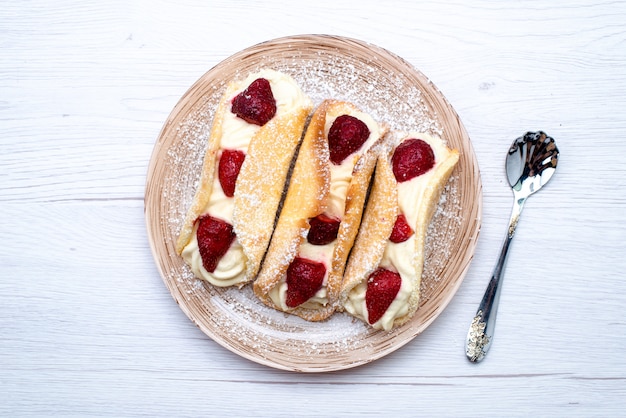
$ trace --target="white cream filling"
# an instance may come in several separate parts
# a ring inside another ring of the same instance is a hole
[[[326,306],[328,301],[326,285],[328,277],[334,243],[330,243],[325,245],[319,246],[309,244],[306,241],[300,248],[299,257],[318,262],[323,263],[326,268],[322,286],[316,293],[316,294],[307,301],[299,306],[303,308],[316,309]],[[269,294],[270,299],[282,310],[286,311],[294,308],[286,306],[286,296],[287,288],[286,277],[283,277],[279,283],[273,287]]]
[[[416,250],[423,251],[422,244],[418,250],[414,234],[407,240],[400,243],[387,242],[379,267],[399,273],[402,281],[400,289],[394,300],[382,317],[372,325],[375,329],[391,330],[394,320],[408,314],[408,301],[413,291],[413,277],[416,271],[415,261],[416,257]],[[442,143],[425,134],[416,133],[405,137],[422,139],[430,145],[434,152],[436,164],[432,169],[422,175],[405,182],[398,183],[398,202],[400,213],[404,214],[409,225],[414,229],[418,222],[424,222],[419,219],[420,207],[423,203],[423,196],[430,184],[437,166],[442,161],[448,156],[448,150]],[[367,279],[362,282],[350,291],[344,306],[347,312],[363,320],[368,323],[368,313],[365,300],[365,296],[367,288]]]
[[[413,290],[411,282],[403,278],[403,273],[398,271],[402,278],[400,290],[393,301],[380,319],[372,325],[375,329],[391,330],[395,319],[404,315],[408,312],[408,306],[407,302]],[[365,299],[368,281],[364,280],[352,289],[347,300],[344,304],[345,310],[352,315],[361,319],[369,324],[368,312]],[[396,246],[407,243],[414,240],[409,239],[403,243],[395,244],[390,242],[385,251],[384,259],[388,252],[387,250]],[[379,266],[395,272],[395,269],[389,264],[384,265],[382,261]],[[397,254],[401,252],[396,249],[391,251]]]
[[[337,108],[327,114],[323,133],[328,137],[329,130],[337,117],[347,114],[357,118],[366,124],[370,132],[369,137],[359,150],[349,156],[338,165],[330,163],[330,188],[328,206],[325,214],[341,220],[344,216],[347,193],[353,174],[354,168],[360,156],[364,154],[381,136],[381,131],[379,126],[372,117],[365,113],[354,110],[346,112],[344,108]],[[299,256],[313,261],[324,263],[326,271],[322,287],[313,297],[299,307],[318,309],[327,305],[329,301],[326,288],[329,271],[332,264],[332,258],[336,240],[329,244],[321,246],[312,245],[305,239],[301,244],[299,250]],[[277,286],[273,288],[269,295],[273,302],[283,310],[291,309],[286,306],[286,292],[287,288],[286,277],[283,277]]]
[[[327,213],[332,216],[342,219],[345,211],[345,203],[347,195],[347,191],[351,181],[354,168],[360,156],[364,154],[381,136],[381,131],[379,126],[370,115],[359,111],[353,110],[346,113],[341,109],[335,108],[333,112],[329,112],[327,116],[324,131],[327,138],[331,127],[337,117],[346,114],[355,117],[365,123],[370,132],[370,136],[358,151],[349,156],[338,165],[330,163],[330,198]]]
[[[219,261],[214,272],[209,272],[204,268],[198,245],[197,237],[194,230],[193,237],[188,245],[183,249],[182,256],[191,268],[195,276],[203,279],[217,286],[231,286],[236,285],[242,282],[243,273],[245,273],[244,264],[240,261],[243,256],[243,251],[241,245],[235,240],[227,252]]]
[[[189,265],[196,276],[218,286],[232,286],[246,282],[245,256],[242,247],[236,239],[219,262],[214,272],[209,272],[204,269],[198,247],[196,235],[194,230],[193,238],[183,251],[182,256]],[[228,103],[237,95],[258,78],[265,78],[270,82],[277,109],[275,117],[280,117],[296,108],[308,106],[309,100],[290,76],[270,69],[264,69],[259,72],[252,74],[241,84],[245,87],[237,91],[228,99]],[[246,152],[251,139],[262,127],[247,122],[232,113],[229,105],[223,119],[222,128],[221,149],[237,149]],[[225,195],[221,187],[217,173],[221,152],[218,152],[211,195],[207,206],[204,211],[233,225],[234,199]]]

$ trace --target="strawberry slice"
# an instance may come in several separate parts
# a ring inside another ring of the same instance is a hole
[[[228,197],[233,197],[234,195],[235,186],[238,175],[245,158],[245,152],[238,150],[230,150],[224,149],[221,154],[218,166],[218,173],[219,181],[224,193]]]
[[[397,217],[390,237],[390,241],[394,243],[400,243],[405,241],[409,239],[414,232],[408,224],[405,215],[401,213]]]
[[[210,273],[214,272],[219,261],[228,250],[235,238],[232,225],[222,220],[206,214],[198,218],[197,239],[198,245],[204,268]]]
[[[334,241],[337,237],[340,224],[340,220],[320,213],[317,217],[309,219],[310,228],[307,237],[308,242],[313,245],[325,245]]]
[[[276,104],[269,81],[263,77],[255,80],[243,91],[232,100],[231,112],[235,114],[240,118],[249,123],[261,126],[265,125],[268,121],[272,119],[276,113],[277,109]]]
[[[369,137],[370,131],[366,124],[357,118],[349,115],[342,115],[336,118],[329,130],[328,137],[330,156],[331,163],[338,165],[346,158],[353,153],[360,149]]]
[[[296,257],[287,269],[286,281],[287,285],[286,300],[286,305],[293,308],[302,304],[315,295],[318,290],[322,287],[324,278],[326,271],[324,264],[300,257]]]
[[[383,268],[379,268],[375,272],[371,274],[368,280],[365,298],[368,315],[368,322],[372,324],[376,323],[385,313],[395,298],[399,291],[401,286],[401,278],[399,274]]]
[[[435,166],[435,157],[432,149],[428,143],[420,139],[411,138],[404,141],[397,147],[393,155],[392,160],[393,172],[395,177],[398,182],[402,182],[410,180],[427,172]]]

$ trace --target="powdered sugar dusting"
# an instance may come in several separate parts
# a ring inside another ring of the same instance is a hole
[[[429,226],[425,243],[425,259],[423,275],[420,291],[421,304],[427,302],[434,293],[439,290],[443,283],[441,274],[451,256],[454,249],[449,246],[451,239],[450,235],[455,234],[460,228],[462,220],[458,189],[458,184],[459,180],[458,176],[452,176],[442,192],[437,209],[433,217]]]
[[[323,322],[312,324],[296,316],[283,313],[268,307],[259,302],[255,297],[249,286],[240,290],[232,288],[227,289],[220,297],[215,296],[212,300],[216,307],[227,313],[222,319],[221,327],[228,327],[239,341],[253,348],[262,352],[267,350],[271,351],[278,342],[291,341],[292,346],[298,350],[298,355],[317,355],[329,352],[353,349],[362,337],[366,330],[365,325],[354,321],[347,316],[339,315]],[[263,340],[257,341],[258,335],[263,335]]]
[[[422,100],[422,93],[420,89],[413,85],[403,76],[385,68],[375,57],[370,62],[356,66],[354,62],[346,57],[334,56],[329,59],[308,62],[305,66],[298,68],[298,72],[292,75],[304,90],[308,92],[316,104],[327,98],[336,98],[354,103],[366,113],[372,115],[374,119],[400,130],[410,130],[438,134],[442,132],[436,120],[427,116],[427,110]]]
[[[159,202],[164,239],[170,255],[169,268],[162,270],[165,281],[183,309],[203,331],[224,346],[248,358],[280,368],[308,371],[335,370],[365,363],[390,352],[407,342],[423,329],[416,332],[410,325],[390,332],[376,331],[347,314],[337,313],[323,322],[308,322],[296,316],[277,311],[266,306],[257,299],[249,285],[243,288],[217,288],[195,278],[190,269],[172,250],[198,184],[214,113],[227,83],[232,79],[240,79],[263,68],[271,68],[291,75],[316,105],[329,98],[351,102],[394,130],[427,133],[446,138],[439,116],[425,96],[424,86],[416,82],[414,70],[402,68],[405,63],[391,62],[378,50],[351,51],[352,44],[339,49],[317,42],[301,49],[283,43],[280,51],[251,51],[225,61],[220,66],[229,70],[206,75],[192,95],[195,101],[182,100],[175,110],[172,125],[165,125],[163,136],[171,140],[162,156],[162,178]],[[460,201],[459,177],[453,175],[443,193],[428,231],[425,268],[422,283],[422,306],[441,292],[448,279],[443,276],[447,261],[456,249],[447,245],[459,235],[463,220]]]

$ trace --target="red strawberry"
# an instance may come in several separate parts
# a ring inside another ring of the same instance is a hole
[[[274,117],[277,109],[276,104],[269,81],[263,78],[259,78],[254,81],[243,91],[233,99],[231,111],[239,117],[249,123],[263,126]]]
[[[394,300],[401,287],[401,278],[399,274],[383,268],[379,268],[369,277],[367,287],[365,298],[368,315],[369,324],[373,324],[381,318]]]
[[[340,220],[328,216],[324,214],[321,214],[316,217],[309,219],[310,228],[307,237],[308,242],[313,245],[325,245],[330,243],[336,239],[340,224]]]
[[[311,298],[322,287],[323,281],[326,271],[324,264],[300,257],[296,257],[287,269],[286,284],[287,282],[286,303],[287,307],[297,307]]]
[[[407,181],[423,174],[430,170],[435,164],[435,157],[432,149],[428,143],[420,139],[407,139],[398,146],[395,151],[392,158],[393,172],[397,181],[402,182]]]
[[[360,149],[369,137],[370,132],[366,124],[360,120],[350,115],[341,115],[335,119],[329,131],[328,136],[330,159],[334,164],[339,164],[350,155]]]
[[[237,178],[238,175],[245,158],[245,152],[238,150],[223,150],[219,161],[218,170],[219,181],[224,193],[228,197],[233,197]]]
[[[219,261],[228,250],[235,237],[232,225],[220,219],[211,216],[207,214],[198,218],[197,238],[200,253],[203,263],[204,268],[209,272],[214,272]]]
[[[396,220],[390,237],[390,241],[394,243],[400,243],[406,241],[414,232],[408,224],[405,215],[401,213],[398,216]]]

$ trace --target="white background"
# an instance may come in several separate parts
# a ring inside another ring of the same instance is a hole
[[[615,1],[369,1],[348,2],[330,1],[65,1],[4,1],[0,11],[0,416],[441,416],[614,416],[623,414],[626,403],[625,167],[626,147],[626,4]],[[462,286],[444,313],[420,336],[395,353],[366,366],[335,373],[306,375],[274,370],[236,356],[202,334],[180,310],[162,282],[150,252],[143,214],[143,200],[148,162],[159,131],[179,98],[208,69],[242,49],[279,36],[320,32],[357,38],[397,53],[429,77],[457,110],[471,137],[481,170],[484,196],[483,223],[475,258]],[[528,130],[543,130],[555,138],[562,154],[557,172],[546,188],[528,200],[509,258],[494,343],[484,363],[471,364],[464,357],[465,335],[498,254],[513,201],[502,167],[509,143]]]

